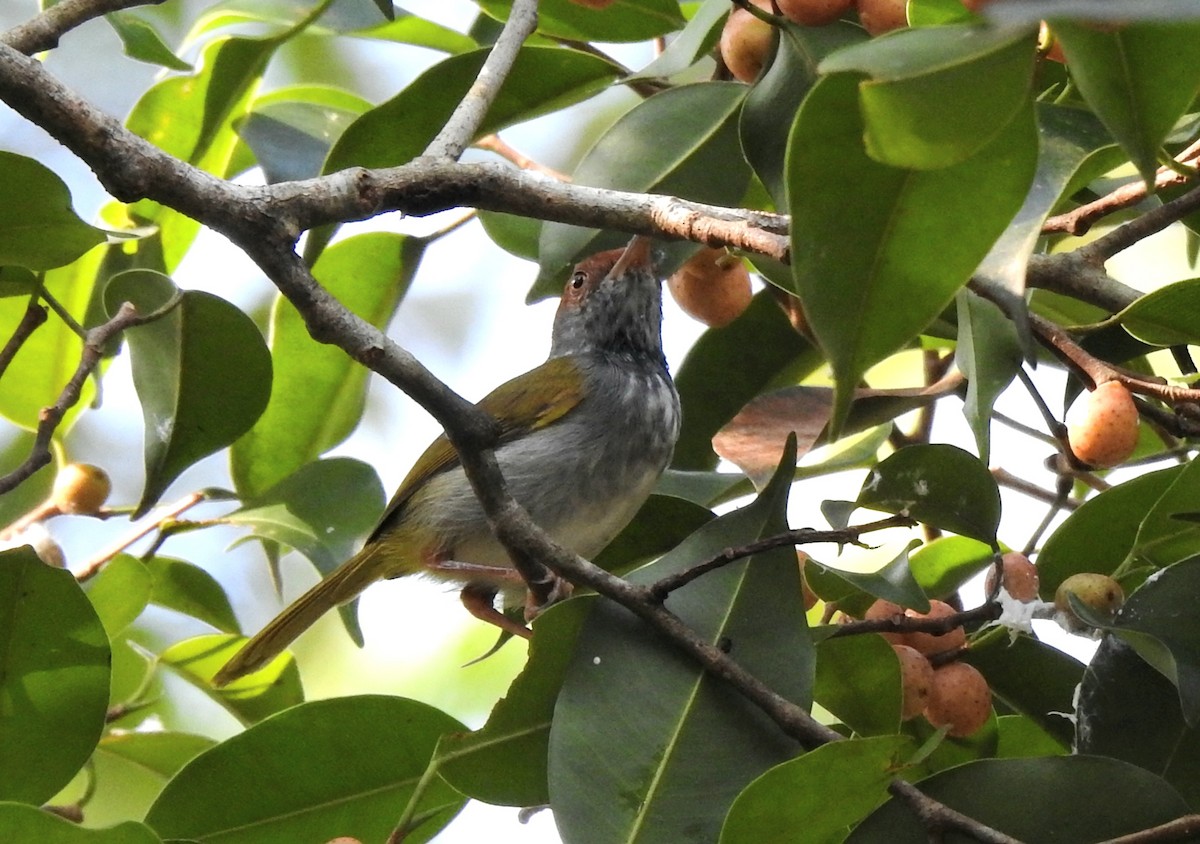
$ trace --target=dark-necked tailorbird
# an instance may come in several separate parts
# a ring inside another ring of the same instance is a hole
[[[544,364],[499,386],[477,405],[496,419],[502,432],[494,452],[511,494],[557,543],[587,558],[597,553],[634,517],[670,460],[680,425],[679,399],[666,366],[661,343],[661,290],[648,239],[636,236],[626,248],[599,253],[577,264],[567,282],[554,320],[549,358]],[[419,573],[462,584],[463,603],[476,615],[517,633],[529,632],[499,612],[493,602],[498,592],[510,599],[525,595],[525,585],[493,534],[451,444],[444,435],[433,442],[410,470],[363,549],[288,607],[245,645],[213,679],[218,686],[263,667],[328,610],[354,598],[374,581]]]

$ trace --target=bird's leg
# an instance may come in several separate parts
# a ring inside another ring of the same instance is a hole
[[[494,600],[498,590],[493,586],[482,583],[469,583],[460,591],[460,599],[467,610],[476,617],[514,635],[527,639],[532,639],[532,633],[527,627],[506,616],[495,608]]]

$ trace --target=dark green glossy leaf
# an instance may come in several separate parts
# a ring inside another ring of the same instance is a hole
[[[1187,805],[1169,784],[1153,774],[1117,760],[1086,756],[1066,756],[1045,758],[980,760],[940,773],[920,782],[918,788],[929,796],[986,825],[1024,841],[1042,841],[1052,828],[1055,842],[1063,844],[1088,844],[1155,826],[1188,812]],[[855,829],[847,841],[851,844],[886,841],[890,844],[926,844],[928,833],[909,807],[893,798]]]
[[[1178,120],[1191,105],[1200,87],[1200,68],[1186,58],[1200,47],[1200,23],[1135,22],[1103,29],[1090,24],[1063,19],[1051,19],[1052,29],[1066,56],[1072,80],[1089,105],[1121,145],[1148,184],[1153,184],[1160,148]]]
[[[609,189],[675,195],[703,203],[728,204],[739,201],[745,192],[749,176],[737,137],[737,118],[747,87],[738,83],[704,83],[677,86],[648,98],[623,115],[599,139],[572,173],[574,183]],[[629,235],[548,222],[542,228],[539,255],[541,270],[528,298],[535,299],[557,294],[572,265],[586,254],[626,243]],[[669,134],[662,131],[664,124],[671,127]]]
[[[146,817],[147,823],[162,835],[171,838],[217,840],[231,844],[269,841],[324,842],[338,836],[350,836],[365,842],[386,840],[444,733],[465,729],[455,719],[425,704],[394,697],[354,696],[307,703],[276,715],[196,757],[171,780]],[[431,817],[404,840],[426,842],[457,813],[465,801],[448,786],[434,782],[420,806]]]
[[[1069,655],[1030,636],[1021,634],[1011,638],[1007,630],[996,630],[974,640],[964,659],[984,673],[995,696],[1013,710],[1029,718],[1067,749],[1071,747],[1073,726],[1070,715],[1074,710],[1074,693],[1083,675],[1084,665]]]
[[[864,127],[858,113],[857,76],[840,74],[823,79],[811,90],[794,123],[789,142],[788,179],[792,218],[792,266],[796,293],[801,297],[811,328],[832,364],[838,387],[831,429],[838,432],[844,422],[852,391],[868,368],[912,340],[951,302],[1020,208],[1035,170],[1038,149],[1031,108],[1022,109],[996,137],[977,154],[956,165],[932,171],[903,170],[879,164],[867,155],[861,143]],[[959,217],[974,221],[967,229],[944,226],[945,219]]]
[[[742,697],[712,677],[625,610],[607,601],[598,603],[588,619],[556,705],[550,738],[549,777],[551,802],[562,837],[573,842],[714,840],[724,815],[737,793],[757,775],[795,754],[798,747]],[[665,604],[708,641],[729,648],[740,664],[790,700],[807,707],[811,696],[814,655],[804,618],[799,571],[792,548],[782,548],[742,560],[709,573],[670,595]],[[709,523],[661,560],[635,573],[634,579],[644,583],[707,559],[727,548],[782,530],[793,455],[787,455],[778,474],[755,502]]]
[[[673,459],[673,468],[685,470],[713,469],[718,464],[710,440],[748,401],[777,379],[788,376],[803,377],[821,364],[821,355],[793,329],[769,292],[757,294],[746,312],[726,328],[707,330],[691,348],[674,377],[683,409],[683,424]]]
[[[439,775],[464,795],[495,805],[522,806],[544,805],[550,801],[547,780],[547,752],[555,703],[582,626],[596,597],[588,596],[553,606],[539,616],[533,624],[534,638],[530,646],[528,663],[493,709],[485,727],[468,734],[451,733],[442,738],[434,755]]]
[[[1200,329],[1196,328],[1200,321],[1200,278],[1174,282],[1140,297],[1115,317],[1131,335],[1148,344],[1162,346],[1193,344],[1200,343]]]
[[[571,0],[542,0],[538,6],[538,32],[547,36],[584,41],[620,42],[645,40],[664,35],[682,27],[684,22],[677,3],[672,0],[616,0],[604,9],[594,9]],[[511,5],[510,0],[479,0],[479,4],[485,12],[500,19],[506,19]]]
[[[159,844],[160,840],[151,829],[141,823],[127,821],[106,829],[92,829],[83,827],[66,819],[32,806],[9,803],[0,803],[0,832],[8,842],[37,842],[41,844]]]
[[[333,145],[350,124],[371,107],[369,102],[347,92],[322,86],[292,86],[274,92],[255,101],[248,114],[234,122],[234,127],[240,137],[249,146],[269,183],[312,178],[320,175],[324,161]]]
[[[818,77],[817,68],[822,59],[837,49],[866,40],[864,31],[848,22],[822,27],[802,27],[789,24],[780,29],[779,43],[773,62],[747,95],[739,126],[741,144],[747,159],[772,196],[777,207],[786,208],[785,158],[791,122],[805,95]]]
[[[484,211],[478,213],[479,221],[487,234],[496,245],[517,257],[532,261],[537,261],[538,245],[542,224],[540,220],[501,213]]]
[[[242,508],[223,518],[227,523],[250,527],[254,536],[293,548],[306,556],[323,575],[329,574],[355,550],[358,542],[374,525],[385,504],[385,493],[375,471],[365,463],[349,458],[331,458],[310,463],[258,496],[245,502]],[[339,607],[339,613],[351,638],[361,646],[362,638],[357,619],[355,601]]]
[[[157,65],[178,71],[191,71],[192,66],[178,57],[165,43],[160,33],[147,21],[129,12],[115,12],[107,15],[106,19],[113,28],[122,42],[126,55],[133,59]]]
[[[1050,535],[1038,556],[1038,566],[1041,597],[1051,600],[1061,582],[1071,575],[1082,572],[1113,573],[1134,549],[1145,516],[1176,481],[1182,471],[1181,466],[1148,473],[1120,484],[1086,501]]]
[[[224,634],[208,634],[184,640],[171,646],[160,655],[160,661],[174,669],[182,676],[222,706],[246,726],[302,702],[304,698],[298,670],[291,655],[285,651],[262,669],[219,688],[212,687],[211,679],[245,642],[241,637]]]
[[[866,152],[878,162],[900,168],[920,170],[946,168],[972,157],[993,141],[1028,104],[1035,54],[1035,36],[1030,28],[1006,29],[965,25],[908,28],[887,39],[876,39],[839,51],[821,63],[820,73],[861,73],[867,75],[859,85],[859,103],[864,123]]]
[[[634,75],[634,79],[655,79],[668,78],[687,70],[710,54],[720,36],[722,25],[730,10],[727,0],[703,0],[689,19],[685,27],[667,42],[666,48],[649,64]]]
[[[650,497],[630,522],[593,561],[606,570],[621,573],[669,551],[691,534],[713,519],[714,515],[708,508],[684,498],[661,494],[657,494]]]
[[[1200,722],[1200,624],[1194,611],[1195,596],[1200,588],[1200,556],[1171,566],[1153,575],[1128,597],[1111,628],[1134,647],[1142,657],[1177,686],[1184,717],[1190,728],[1195,728]]]
[[[895,733],[900,722],[902,697],[900,666],[893,647],[880,635],[858,635],[826,638],[818,643],[814,700],[860,736],[874,736]]]
[[[89,757],[101,735],[109,696],[110,643],[98,616],[70,572],[44,565],[28,547],[0,552],[0,702],[0,737],[0,798],[40,805],[65,786]]]
[[[1061,744],[1040,727],[1034,720],[1022,715],[1005,715],[997,718],[998,740],[996,754],[997,758],[1035,757],[1062,755],[1070,752],[1070,748]]]
[[[86,223],[73,211],[68,187],[56,174],[35,160],[9,152],[0,152],[0,265],[14,264],[33,270],[44,270],[69,264],[105,239],[104,234]]]
[[[655,490],[657,494],[680,498],[705,507],[715,506],[719,502],[752,493],[754,488],[749,479],[740,473],[672,470],[668,469],[659,479]]]
[[[195,462],[231,444],[249,430],[267,405],[271,387],[271,358],[258,328],[244,312],[212,294],[191,290],[180,293],[177,304],[160,318],[126,332],[132,360],[134,383],[142,406],[145,425],[144,459],[146,470],[145,489],[136,511],[143,513],[156,502],[172,481]],[[114,314],[123,302],[132,302],[144,315],[166,306],[178,292],[168,277],[149,271],[135,269],[112,278],[105,290],[105,304]]]
[[[19,296],[26,297],[38,290],[40,282],[38,276],[26,268],[17,266],[0,267],[0,298]]]
[[[339,348],[314,341],[298,311],[280,295],[273,306],[270,336],[273,376],[270,402],[253,427],[232,447],[231,466],[235,486],[242,498],[254,498],[344,440],[358,424],[365,404],[368,370]],[[363,234],[342,241],[325,250],[313,268],[314,277],[344,305],[373,326],[384,328],[390,322],[419,265],[426,241],[397,234],[379,232]]]
[[[920,522],[994,545],[1001,512],[999,490],[986,465],[964,450],[945,444],[911,446],[901,449],[878,465],[867,478],[858,497],[858,505],[894,513],[904,512]]]
[[[903,758],[914,750],[912,739],[906,736],[881,736],[829,743],[772,769],[750,784],[734,802],[721,833],[720,844],[757,844],[801,839],[810,842],[837,842],[843,839],[847,829],[886,799],[888,785],[903,765]]]
[[[225,633],[241,633],[240,628],[227,595],[216,579],[199,567],[183,561],[160,556],[155,556],[144,562],[151,578],[150,602],[200,620]]]
[[[1079,752],[1107,756],[1123,760],[1160,775],[1177,789],[1195,811],[1200,809],[1200,732],[1188,727],[1181,711],[1178,691],[1173,684],[1144,661],[1132,648],[1118,637],[1106,636],[1084,673],[1079,692],[1076,740]]]
[[[104,627],[110,641],[115,641],[120,635],[141,613],[149,601],[152,589],[151,576],[145,565],[138,559],[127,554],[119,554],[107,563],[97,576],[91,579],[86,586],[85,591]]]
[[[1163,567],[1200,554],[1200,523],[1187,516],[1198,511],[1197,502],[1200,498],[1200,463],[1192,461],[1184,465],[1169,487],[1146,512],[1138,530],[1133,551],[1138,562]]]
[[[996,305],[967,290],[961,290],[956,297],[959,330],[955,360],[958,367],[968,379],[963,411],[974,434],[981,461],[988,463],[990,448],[990,424],[995,401],[1013,380],[1023,363],[1024,354],[1017,328]]]
[[[876,570],[869,572],[829,567],[811,558],[806,565],[806,574],[810,587],[824,600],[837,603],[842,610],[850,614],[862,613],[878,597],[922,612],[929,611],[928,599],[912,575],[907,548]]]

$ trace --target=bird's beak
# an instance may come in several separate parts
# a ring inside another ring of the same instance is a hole
[[[648,236],[638,235],[632,239],[614,265],[609,274],[609,278],[619,278],[632,268],[649,268],[652,264],[652,241]]]

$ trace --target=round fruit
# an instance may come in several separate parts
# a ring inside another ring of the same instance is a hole
[[[1036,567],[1023,553],[1012,551],[1001,556],[1002,577],[1001,583],[1006,592],[1015,600],[1026,603],[1037,599],[1039,590],[1039,580]],[[994,565],[989,568],[985,584],[985,594],[990,595],[996,590],[996,570]]]
[[[749,274],[742,260],[724,250],[704,247],[668,278],[668,286],[673,296],[682,309],[692,317],[712,327],[721,327],[730,323],[744,312],[751,302],[752,294]]]
[[[1068,629],[1078,632],[1090,629],[1090,625],[1086,623],[1075,614],[1068,596],[1073,594],[1078,601],[1098,615],[1108,618],[1114,616],[1124,603],[1125,597],[1123,590],[1119,583],[1110,576],[1096,573],[1078,573],[1066,578],[1056,590],[1054,603],[1060,618]]]
[[[821,26],[829,24],[839,19],[847,12],[853,4],[854,0],[776,0],[780,13],[794,23],[805,26]]]
[[[908,644],[926,656],[958,649],[966,644],[965,632],[962,627],[958,626],[943,634],[920,632],[908,632]],[[947,603],[937,600],[930,600],[930,612],[922,614],[910,609],[905,611],[906,617],[917,619],[936,619],[954,615],[957,611]]]
[[[908,721],[920,714],[930,702],[934,673],[933,667],[925,656],[913,648],[906,645],[892,645],[900,664],[903,696],[902,711],[902,720]]]
[[[95,465],[74,463],[65,465],[57,474],[53,487],[50,500],[61,513],[91,515],[97,513],[107,499],[111,491],[111,483],[106,473]]]
[[[734,9],[730,14],[720,35],[719,50],[723,61],[733,76],[740,81],[750,84],[756,80],[770,56],[774,37],[773,27],[744,9]],[[755,0],[755,5],[764,8],[763,1]],[[765,11],[771,11],[769,0],[765,6]]]
[[[1122,463],[1130,457],[1137,445],[1139,417],[1136,405],[1128,389],[1118,381],[1109,381],[1097,386],[1089,395],[1080,410],[1072,408],[1075,421],[1068,421],[1068,442],[1073,453],[1083,463],[1100,468],[1108,468]]]
[[[961,662],[953,662],[934,670],[929,703],[924,712],[926,719],[936,728],[948,726],[948,735],[955,737],[965,737],[974,733],[987,723],[991,710],[991,696],[990,689],[983,675],[971,665]]]
[[[906,11],[906,0],[857,0],[858,10],[860,21],[865,29],[873,36],[908,26]]]
[[[903,618],[905,612],[904,608],[897,604],[883,599],[877,599],[867,610],[863,616],[863,620],[894,620]],[[909,645],[909,634],[897,632],[884,631],[880,634],[894,645]]]

